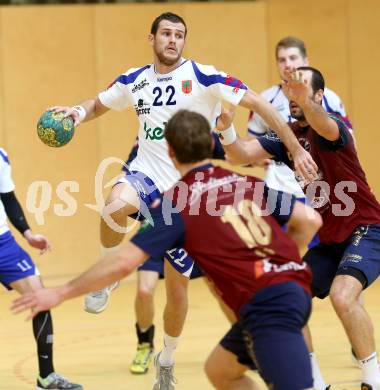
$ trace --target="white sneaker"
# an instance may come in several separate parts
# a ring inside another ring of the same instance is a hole
[[[90,293],[85,297],[84,306],[85,311],[93,314],[97,314],[103,312],[106,308],[108,306],[110,293],[119,285],[119,282],[116,282],[111,285],[103,289],[95,291]]]
[[[159,361],[160,352],[155,358],[154,364],[156,368],[156,376],[154,385],[152,390],[175,390],[175,385],[177,381],[174,376],[174,365],[168,366],[162,366]]]

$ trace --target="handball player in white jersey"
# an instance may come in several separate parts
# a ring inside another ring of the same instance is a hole
[[[163,191],[171,187],[179,178],[179,174],[174,167],[167,153],[167,144],[164,138],[164,127],[170,117],[180,109],[190,109],[204,115],[214,128],[221,111],[222,101],[241,106],[259,113],[274,131],[283,139],[294,159],[300,175],[311,180],[316,176],[316,166],[309,154],[300,146],[293,133],[278,113],[263,97],[247,88],[242,82],[208,65],[202,65],[196,62],[182,57],[187,31],[186,23],[180,16],[170,13],[164,13],[154,20],[149,37],[149,42],[153,49],[153,63],[140,67],[133,68],[121,75],[104,91],[94,98],[86,100],[73,107],[56,106],[50,109],[57,111],[63,111],[73,118],[76,126],[83,122],[99,117],[111,109],[120,110],[130,108],[135,110],[140,123],[138,132],[139,146],[137,155],[128,168],[129,172],[113,188],[107,199],[101,222],[101,242],[104,252],[114,251],[123,240],[127,217],[146,218],[147,206]],[[164,347],[156,361],[157,377],[154,389],[174,389],[173,368],[173,357],[183,326],[187,311],[187,291],[188,277],[193,266],[192,261],[180,247],[176,253],[171,252],[170,256],[177,256],[176,269],[165,261],[165,274],[167,294],[167,302],[164,314]],[[95,292],[86,300],[88,301],[97,296],[105,296],[104,307],[111,287],[106,290]],[[225,142],[233,142],[230,138],[235,132],[231,128],[224,132]],[[220,129],[224,129],[220,119]]]

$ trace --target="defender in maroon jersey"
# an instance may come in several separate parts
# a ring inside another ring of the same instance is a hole
[[[256,389],[254,382],[243,373],[249,368],[257,368],[270,388],[278,390],[312,389],[312,374],[307,349],[301,331],[310,314],[310,271],[299,255],[299,249],[306,250],[308,242],[321,225],[321,218],[313,209],[297,201],[293,195],[268,189],[262,181],[253,177],[246,177],[210,164],[212,142],[208,121],[199,114],[183,110],[178,112],[167,124],[165,134],[169,147],[169,154],[183,178],[169,191],[153,203],[150,209],[150,216],[137,235],[119,251],[107,257],[78,278],[62,286],[27,295],[14,303],[13,310],[20,311],[31,308],[32,316],[44,308],[55,306],[65,300],[107,285],[127,275],[149,257],[162,258],[169,248],[184,247],[212,281],[223,299],[235,312],[239,319],[208,358],[206,369],[209,378],[216,388],[232,388]],[[175,389],[173,383],[163,383],[154,388],[165,390]],[[280,225],[288,223],[288,233],[282,230]],[[186,266],[177,260],[173,266],[177,267]],[[159,365],[158,370],[168,369]],[[184,261],[188,258],[184,252]]]
[[[302,67],[287,73],[288,79],[282,86],[289,99],[291,115],[299,121],[290,124],[300,143],[311,155],[319,167],[317,180],[310,183],[298,177],[302,188],[316,210],[320,212],[324,223],[318,234],[321,242],[307,252],[304,259],[311,267],[313,275],[312,289],[314,295],[323,298],[329,294],[334,307],[343,325],[362,368],[362,389],[380,390],[380,375],[371,320],[359,299],[360,293],[378,278],[380,271],[380,206],[369,186],[359,161],[352,136],[341,118],[326,113],[320,104],[323,98],[324,80],[322,74],[314,68]],[[224,146],[230,159],[237,163],[251,163],[263,158],[274,157],[294,169],[294,164],[283,143],[275,134],[271,133],[256,140],[246,142],[240,140]]]

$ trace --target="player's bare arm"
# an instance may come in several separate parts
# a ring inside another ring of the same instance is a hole
[[[249,89],[245,94],[240,102],[240,105],[258,113],[264,120],[272,130],[276,132],[283,142],[293,157],[295,169],[296,169],[298,173],[309,180],[315,179],[318,168],[314,161],[308,152],[302,148],[294,134],[290,128],[285,122],[272,105],[268,102],[260,95]]]
[[[92,291],[98,290],[120,280],[131,273],[137,266],[145,261],[149,256],[134,244],[129,242],[117,251],[108,255],[88,270],[76,278],[63,285],[50,289],[43,289],[25,294],[13,302],[11,309],[14,313],[19,313],[30,308],[32,312],[27,319],[30,319],[40,312],[56,306],[65,301]]]
[[[74,126],[77,127],[80,123],[94,119],[106,113],[110,109],[102,104],[99,98],[97,97],[95,98],[86,100],[72,107],[66,106],[54,106],[49,108],[48,111],[65,112],[65,117],[71,116],[74,121]]]
[[[304,113],[307,122],[317,133],[327,140],[334,141],[338,139],[340,135],[337,123],[329,117],[322,105],[314,101],[310,93],[311,72],[298,71],[295,69],[287,70],[285,72],[286,79],[282,83],[284,91],[290,101],[293,101],[300,106]],[[322,94],[321,97],[323,96],[323,90],[316,92]]]
[[[226,152],[228,161],[233,165],[243,165],[254,164],[261,161],[272,157],[260,144],[257,139],[251,139],[247,140],[238,138],[235,142],[229,145],[223,145]]]
[[[308,245],[314,236],[322,225],[322,219],[319,213],[315,211],[312,207],[308,206],[301,202],[296,201],[290,218],[288,222],[288,228],[287,233],[296,243],[299,249],[301,256],[305,254],[308,249]]]
[[[223,145],[224,148],[227,154],[226,159],[233,165],[247,165],[262,161],[262,158],[266,158],[273,157],[257,142],[252,144],[253,138],[238,138],[234,143],[227,145]],[[236,111],[236,106],[231,105],[229,109],[222,107],[221,115],[218,117],[215,128],[218,133],[226,130],[232,126]]]

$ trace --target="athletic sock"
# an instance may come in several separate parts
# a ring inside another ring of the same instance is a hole
[[[159,361],[162,366],[170,366],[174,364],[174,353],[178,343],[179,339],[179,337],[172,337],[164,333],[164,346],[159,356]]]
[[[377,353],[375,352],[369,356],[365,359],[359,360],[361,364],[362,370],[362,382],[363,382],[376,387],[380,385],[380,374],[377,357]]]
[[[317,359],[314,353],[310,353],[309,356],[310,356],[312,371],[314,390],[324,390],[328,387],[327,386],[322,376]]]
[[[149,343],[152,349],[154,348],[154,339],[155,327],[156,326],[152,325],[150,327],[143,329],[141,329],[137,323],[135,324],[136,328],[136,332],[139,344],[145,343]]]
[[[37,345],[37,349],[39,368],[40,376],[45,379],[50,373],[54,372],[53,361],[53,331],[52,320],[50,311],[44,311],[36,315],[33,319],[33,331],[34,335]]]

